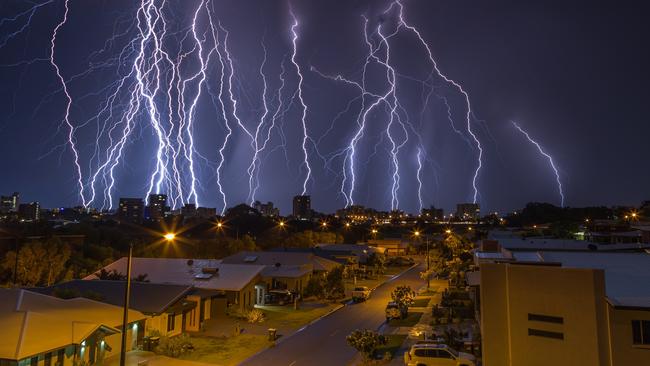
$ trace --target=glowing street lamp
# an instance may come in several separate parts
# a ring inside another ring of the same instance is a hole
[[[163,236],[166,241],[170,242],[174,240],[176,236],[176,234],[172,233],[167,233]]]

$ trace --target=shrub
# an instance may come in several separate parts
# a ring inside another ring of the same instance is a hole
[[[311,297],[324,298],[324,291],[323,280],[322,276],[318,275],[313,275],[309,280],[306,285],[304,289],[303,293],[305,297]]]
[[[265,316],[264,312],[258,309],[251,309],[247,314],[246,318],[249,323],[261,323],[265,321]]]
[[[415,297],[415,293],[410,286],[398,286],[392,291],[391,296],[392,300],[399,306],[408,307],[412,305],[414,301]]]
[[[179,356],[193,348],[189,335],[185,334],[180,335],[175,337],[161,337],[160,342],[155,351],[159,354],[174,358],[178,358]]]
[[[371,330],[356,330],[346,337],[346,340],[349,345],[354,348],[363,355],[364,359],[369,359],[372,355],[378,346],[382,345],[387,343],[387,339],[382,335],[378,333]]]

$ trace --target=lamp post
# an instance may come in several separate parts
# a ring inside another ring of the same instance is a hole
[[[131,274],[131,269],[133,246],[132,240],[129,244],[129,252],[127,261],[126,278],[126,283],[124,297],[123,317],[122,326],[121,342],[120,359],[120,366],[126,366],[126,339],[127,335],[128,313],[130,296]],[[165,241],[171,242],[174,240],[176,235],[173,233],[168,233],[163,236]]]
[[[426,261],[427,285],[427,289],[429,289],[430,285],[430,277],[429,269],[430,271],[429,248],[429,237],[425,235],[426,251]],[[415,231],[414,234],[415,237],[418,238],[420,237],[420,231]]]

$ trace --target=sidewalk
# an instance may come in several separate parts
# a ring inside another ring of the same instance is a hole
[[[435,304],[439,304],[442,298],[442,293],[447,286],[447,282],[441,280],[439,281],[432,281],[430,288],[430,291],[435,291],[431,299],[426,307],[413,307],[408,309],[411,311],[424,312],[417,324],[412,327],[401,327],[390,329],[388,333],[384,334],[398,334],[407,335],[407,338],[397,352],[395,356],[388,365],[404,365],[403,356],[416,341],[424,339],[424,334],[432,334],[432,328],[431,324],[432,318],[432,310]],[[426,285],[418,290],[418,295],[426,291]]]

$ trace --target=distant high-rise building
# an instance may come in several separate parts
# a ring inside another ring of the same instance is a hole
[[[197,208],[195,204],[191,203],[186,203],[181,209],[181,215],[186,218],[189,218],[197,216]]]
[[[40,206],[38,202],[30,202],[32,203],[19,204],[18,209],[18,214],[21,219],[34,221],[39,220],[40,216]]]
[[[120,198],[119,202],[119,206],[118,210],[117,215],[121,220],[127,221],[135,223],[141,223],[143,219],[144,213],[144,201],[140,198]]]
[[[274,206],[273,202],[267,202],[266,204],[262,203],[259,201],[255,201],[253,205],[253,208],[260,212],[261,215],[267,217],[274,217],[279,216],[279,209],[274,207]]]
[[[19,200],[19,194],[18,192],[14,192],[11,196],[0,196],[0,213],[18,212]]]
[[[200,207],[199,206],[196,210],[196,216],[200,218],[207,219],[217,216],[217,212],[216,208]]]
[[[148,213],[147,217],[151,220],[156,221],[163,219],[168,211],[167,206],[167,195],[163,194],[150,194],[148,198],[148,202],[147,210],[148,208]]]
[[[443,209],[433,207],[432,205],[430,208],[423,208],[421,214],[425,219],[434,220],[443,220],[444,216],[444,212]]]
[[[475,221],[479,220],[480,216],[480,208],[479,204],[475,203],[462,203],[457,205],[456,215],[460,220],[467,221]]]
[[[293,198],[293,216],[300,219],[306,219],[311,218],[312,214],[311,205],[311,201],[310,196],[306,195],[298,195]]]

